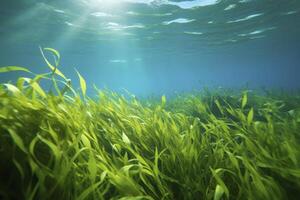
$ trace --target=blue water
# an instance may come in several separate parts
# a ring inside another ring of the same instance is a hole
[[[93,93],[93,83],[99,88],[108,88],[119,92],[124,88],[137,95],[166,94],[177,92],[197,90],[203,87],[247,88],[277,88],[287,90],[300,89],[300,0],[223,0],[219,1],[211,0],[178,1],[156,0],[55,0],[51,1],[41,0],[3,0],[0,7],[0,66],[13,65],[24,66],[37,73],[41,73],[49,71],[40,54],[39,46],[55,48],[61,53],[62,59],[59,69],[71,79],[76,88],[79,84],[75,68],[86,78],[89,94]],[[21,73],[0,74],[1,82],[15,80]]]

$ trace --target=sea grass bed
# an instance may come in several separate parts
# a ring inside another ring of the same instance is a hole
[[[53,49],[43,49],[56,56],[56,63],[52,64],[43,56],[51,70],[48,74],[37,75],[24,68],[12,66],[1,68],[0,72],[27,71],[30,78],[21,77],[14,83],[2,83],[0,90],[0,199],[39,199],[48,200],[59,199],[63,200],[104,199],[158,199],[251,199],[256,200],[273,199],[299,199],[300,189],[300,95],[275,92],[259,94],[253,91],[225,92],[211,90],[155,99],[138,99],[132,95],[125,96],[106,90],[96,90],[99,98],[89,98],[86,94],[86,82],[78,72],[81,91],[75,90],[67,78],[57,69],[60,57],[58,52]],[[42,87],[40,81],[51,81],[51,90]]]

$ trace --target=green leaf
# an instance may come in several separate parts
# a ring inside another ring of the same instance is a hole
[[[158,161],[159,157],[158,150],[156,146],[155,151],[154,168],[153,170],[157,177],[159,174]]]
[[[88,169],[90,173],[90,176],[89,177],[91,178],[92,182],[94,182],[96,178],[97,172],[97,163],[94,155],[91,150],[90,152],[88,164]]]
[[[251,108],[249,112],[247,118],[247,122],[249,126],[253,120],[254,112],[253,108]]]
[[[29,78],[23,78],[25,82],[27,82],[33,89],[33,90],[37,92],[41,97],[46,98],[46,93],[44,91],[36,81]]]
[[[22,139],[14,130],[10,129],[8,130],[14,142],[23,152],[27,153],[27,151],[25,147]]]
[[[123,143],[124,141],[126,144],[130,144],[131,143],[129,139],[125,133],[123,131],[122,136]]]
[[[35,92],[36,91],[41,97],[46,98],[46,94],[43,89],[42,89],[38,83],[34,82],[33,82],[29,85],[31,85]]]
[[[246,106],[247,102],[247,98],[248,100],[247,96],[247,92],[244,92],[244,94],[242,98],[242,109]]]
[[[223,113],[224,115],[224,112],[221,105],[217,99],[215,100],[215,104],[216,104],[218,108],[222,115]]]
[[[83,133],[81,136],[81,139],[85,147],[91,148],[91,144],[89,139],[87,137],[87,135],[86,137]]]
[[[7,90],[11,92],[15,95],[20,95],[21,93],[19,89],[15,86],[11,84],[7,83],[8,84],[4,84],[7,88]]]
[[[215,179],[220,187],[222,187],[222,189],[224,192],[227,198],[229,198],[229,191],[227,187],[221,178],[218,173],[223,171],[224,169],[221,168],[217,169],[213,170],[215,169],[210,168],[211,171]]]
[[[62,153],[56,144],[55,144],[49,140],[45,138],[40,135],[37,135],[38,139],[39,139],[50,148],[54,155],[56,159],[56,161],[59,161],[61,157]]]
[[[110,174],[111,182],[118,190],[121,195],[126,196],[137,196],[141,194],[139,185],[130,177],[124,175],[119,173],[114,173],[116,174]]]
[[[57,66],[60,60],[60,53],[56,50],[52,48],[45,48],[43,49],[52,53],[56,56],[58,61]]]
[[[22,71],[29,72],[29,73],[31,72],[27,69],[23,67],[13,66],[4,66],[6,67],[1,67],[0,69],[0,73],[2,73],[14,71]]]
[[[218,184],[217,184],[214,195],[214,200],[220,200],[224,193],[224,189]]]
[[[99,186],[102,182],[101,180],[98,182],[93,184],[88,187],[86,187],[86,189],[75,199],[79,200],[83,200],[88,198],[87,197],[92,193],[95,192],[95,191]]]
[[[18,78],[16,85],[19,90],[22,91],[24,86],[24,81],[25,83],[24,77],[19,77],[21,78]]]
[[[59,63],[60,62],[56,61],[55,66],[52,65],[46,57],[41,47],[40,50],[43,58],[47,65],[52,71],[53,75],[54,73],[60,76],[66,80],[68,79],[64,76],[64,74],[60,72],[57,68]],[[53,55],[57,56],[57,59],[61,58],[60,57],[59,53],[56,50],[49,48],[44,48],[44,50],[47,50],[53,53]],[[57,54],[57,52],[58,53],[58,57]]]
[[[86,94],[86,84],[85,80],[80,74],[76,69],[76,73],[77,72],[79,78],[80,84],[80,85],[82,92],[83,96],[87,95]]]
[[[161,98],[161,103],[162,107],[164,107],[166,103],[166,96],[164,94]]]

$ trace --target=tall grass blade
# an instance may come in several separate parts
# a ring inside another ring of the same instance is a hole
[[[0,67],[0,73],[4,73],[8,72],[19,71],[29,72],[29,73],[31,72],[27,69],[23,67],[15,66],[7,66],[3,67]]]
[[[86,87],[87,89],[85,80],[81,75],[81,74],[76,70],[78,77],[79,77],[80,85],[83,96],[86,96]]]

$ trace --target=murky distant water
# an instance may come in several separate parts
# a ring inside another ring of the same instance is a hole
[[[206,86],[239,87],[247,85],[254,88],[267,87],[274,88],[296,89],[300,87],[300,18],[300,0],[225,0],[221,1],[211,0],[178,1],[158,0],[55,0],[51,1],[41,0],[2,0],[0,8],[0,66],[11,65],[18,65],[25,66],[37,72],[43,72],[47,71],[39,52],[38,46],[55,48],[62,53],[62,62],[60,69],[76,83],[75,67],[81,72],[90,86],[91,94],[93,83],[99,87],[107,87],[114,90],[125,88],[136,94],[169,93],[176,91],[188,91]],[[0,74],[1,81],[14,80],[17,74]]]

